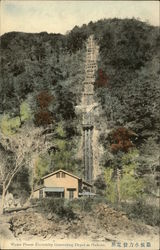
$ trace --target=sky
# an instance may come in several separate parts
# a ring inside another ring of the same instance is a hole
[[[35,33],[45,31],[49,33],[60,33],[64,34],[71,29],[76,25],[80,26],[85,23],[86,24],[92,21],[96,21],[100,19],[107,18],[137,18],[143,21],[146,21],[151,24],[155,26],[159,26],[159,1],[66,1],[57,1],[39,0],[35,1],[29,0],[1,0],[1,14],[0,33],[1,35],[7,32],[14,31],[28,32]]]

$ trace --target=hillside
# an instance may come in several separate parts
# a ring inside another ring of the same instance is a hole
[[[132,185],[129,191],[122,190],[122,194],[124,200],[139,198],[142,192],[151,196],[156,193],[155,181],[154,177],[159,165],[160,123],[160,78],[159,61],[160,39],[158,28],[135,19],[106,19],[78,27],[74,27],[67,35],[42,33],[34,34],[15,32],[7,33],[1,36],[1,45],[0,49],[1,57],[0,100],[0,109],[1,129],[8,133],[16,132],[27,120],[31,120],[37,126],[47,126],[52,124],[56,133],[55,138],[55,151],[48,155],[43,156],[39,161],[40,168],[37,175],[37,183],[42,175],[56,169],[59,166],[83,176],[83,168],[81,159],[77,157],[81,135],[81,117],[76,113],[75,106],[80,103],[82,88],[82,83],[84,79],[85,45],[88,35],[93,34],[99,46],[99,55],[97,77],[95,88],[96,97],[102,108],[96,120],[96,126],[99,130],[99,145],[102,145],[104,150],[100,164],[105,171],[95,185],[100,194],[106,194],[106,181],[108,186],[108,199],[116,201],[113,192],[115,172],[118,168],[124,174],[122,180],[122,188],[128,185],[125,173],[129,175]],[[29,171],[18,172],[11,187],[17,197],[21,195],[14,186],[21,185],[24,175],[26,180],[26,191],[21,192],[27,197],[30,192]],[[119,138],[112,132],[120,128],[121,134]],[[129,133],[126,137],[125,131],[132,131],[132,140]],[[137,176],[141,179],[137,190]],[[123,141],[130,143],[125,149]],[[110,171],[113,178],[108,179]]]
[[[60,112],[64,118],[73,116],[72,106],[76,101],[81,92],[84,69],[84,64],[85,42],[90,33],[94,34],[100,47],[99,67],[106,74],[108,81],[108,86],[103,93],[99,93],[102,100],[102,104],[109,121],[113,120],[118,125],[132,122],[137,132],[146,125],[147,130],[155,131],[158,127],[158,117],[157,117],[159,90],[158,79],[159,73],[158,62],[159,40],[158,29],[136,20],[121,20],[114,19],[110,20],[99,21],[95,23],[90,22],[88,26],[84,25],[80,28],[76,27],[67,35],[41,33],[37,34],[29,34],[13,32],[5,34],[1,37],[1,70],[2,74],[1,83],[1,112],[11,112],[15,115],[18,108],[18,103],[16,100],[16,94],[20,100],[25,100],[30,93],[34,94],[43,89],[53,92],[60,92],[59,88],[64,87],[61,94],[67,103],[66,107],[71,108],[63,114],[63,105],[55,110],[53,109],[55,115]],[[139,127],[135,127],[138,122]],[[60,101],[57,95],[57,101]],[[70,91],[73,96],[70,96]]]
[[[159,40],[158,28],[153,27],[134,19],[128,20],[110,19],[112,20],[102,20],[95,23],[90,22],[88,25],[84,25],[80,28],[76,26],[68,35],[54,34],[48,34],[44,32],[37,34],[29,34],[14,32],[4,34],[1,38],[1,93],[0,97],[2,103],[0,113],[7,112],[17,115],[19,103],[16,96],[18,96],[20,102],[26,100],[31,93],[31,96],[36,95],[38,91],[45,89],[52,93],[56,98],[52,107],[54,116],[61,114],[63,119],[74,119],[74,106],[79,100],[82,88],[82,84],[84,69],[84,64],[85,42],[90,33],[94,34],[100,47],[99,68],[104,72],[108,79],[106,88],[101,88],[97,89],[97,94],[99,94],[103,107],[104,112],[109,122],[113,121],[115,125],[123,125],[128,124],[133,127],[136,132],[139,133],[142,138],[146,138],[151,135],[157,136],[159,121],[158,109],[159,86],[158,82],[159,72],[158,62]],[[62,101],[65,103],[65,113]]]
[[[158,249],[158,226],[157,228],[133,221],[127,218],[126,214],[124,212],[116,211],[108,205],[100,202],[97,204],[90,199],[82,202],[78,201],[71,201],[70,204],[65,204],[62,211],[62,202],[55,201],[57,202],[50,201],[51,207],[45,200],[40,202],[39,206],[35,208],[30,208],[25,211],[14,212],[14,214],[6,214],[0,221],[3,226],[0,230],[2,248],[5,249],[11,244],[16,249],[21,249],[22,244],[27,249],[31,249],[33,243],[35,249],[39,249],[39,245],[45,247],[45,244],[50,247],[55,243],[59,242],[59,244],[71,243],[71,246],[82,247],[80,248],[87,246],[87,249],[110,249],[111,246],[119,246],[120,244],[126,248],[133,244],[134,249],[136,249],[138,245],[142,247],[152,247],[152,249]],[[7,243],[4,239],[6,234],[7,236]]]

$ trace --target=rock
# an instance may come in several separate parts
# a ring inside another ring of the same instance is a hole
[[[19,208],[21,207],[21,203],[19,201],[17,204],[18,209]]]
[[[51,220],[53,217],[52,213],[49,213],[47,217],[48,220]]]
[[[15,205],[13,203],[8,207],[12,208],[15,208]]]
[[[75,224],[78,224],[78,221],[75,220],[71,223]]]
[[[60,237],[60,239],[64,239],[66,237],[65,234],[61,234]]]
[[[28,207],[27,212],[33,212],[33,208],[29,208]]]
[[[97,233],[97,230],[93,229],[92,229],[91,233]]]
[[[90,215],[87,212],[83,214],[84,221],[79,220],[80,217],[82,217],[80,213],[79,218],[74,220],[70,220],[68,221],[64,218],[60,218],[55,214],[49,213],[45,218],[45,215],[34,211],[34,209],[21,211],[22,212],[12,215],[10,222],[13,231],[15,235],[18,235],[18,237],[22,237],[21,234],[30,235],[38,235],[44,238],[48,237],[48,235],[52,235],[53,237],[57,236],[61,239],[68,237],[72,237],[77,238],[81,236],[91,237],[93,239],[97,239],[101,238],[101,241],[105,239],[106,235],[110,234],[115,236],[121,232],[129,232],[130,228],[132,233],[136,229],[132,222],[127,219],[123,214],[109,207],[107,210],[98,209],[93,211]],[[98,203],[97,208],[100,207]]]
[[[79,219],[83,219],[85,217],[83,215],[79,215]]]
[[[47,237],[47,239],[50,239],[52,236],[52,234],[48,234]]]
[[[22,205],[24,206],[28,207],[26,206],[31,206],[31,202],[28,200]]]
[[[47,236],[47,233],[46,232],[43,236],[44,240]]]
[[[70,232],[70,230],[66,230],[65,229],[64,234],[68,235]]]

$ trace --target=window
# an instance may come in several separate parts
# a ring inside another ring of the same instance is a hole
[[[43,198],[43,189],[40,189],[39,192],[39,198]]]
[[[56,176],[56,178],[60,178],[60,173],[57,173]]]
[[[62,178],[65,178],[65,173],[62,172]]]
[[[76,191],[76,188],[68,188],[67,190],[69,193],[69,199],[73,199],[74,197],[74,191]]]
[[[73,199],[74,197],[74,191],[73,190],[69,190],[69,199]]]
[[[46,197],[59,198],[64,198],[64,192],[45,192],[46,196]]]

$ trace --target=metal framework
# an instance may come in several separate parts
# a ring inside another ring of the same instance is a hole
[[[95,106],[94,95],[95,71],[96,73],[97,67],[98,47],[95,42],[92,34],[88,39],[87,41],[87,45],[85,69],[85,79],[83,83],[84,85],[82,96],[83,118],[82,124],[83,128],[83,151],[84,173],[84,177],[86,181],[92,182],[93,178],[93,155],[92,140],[94,125],[94,117],[93,110]]]

